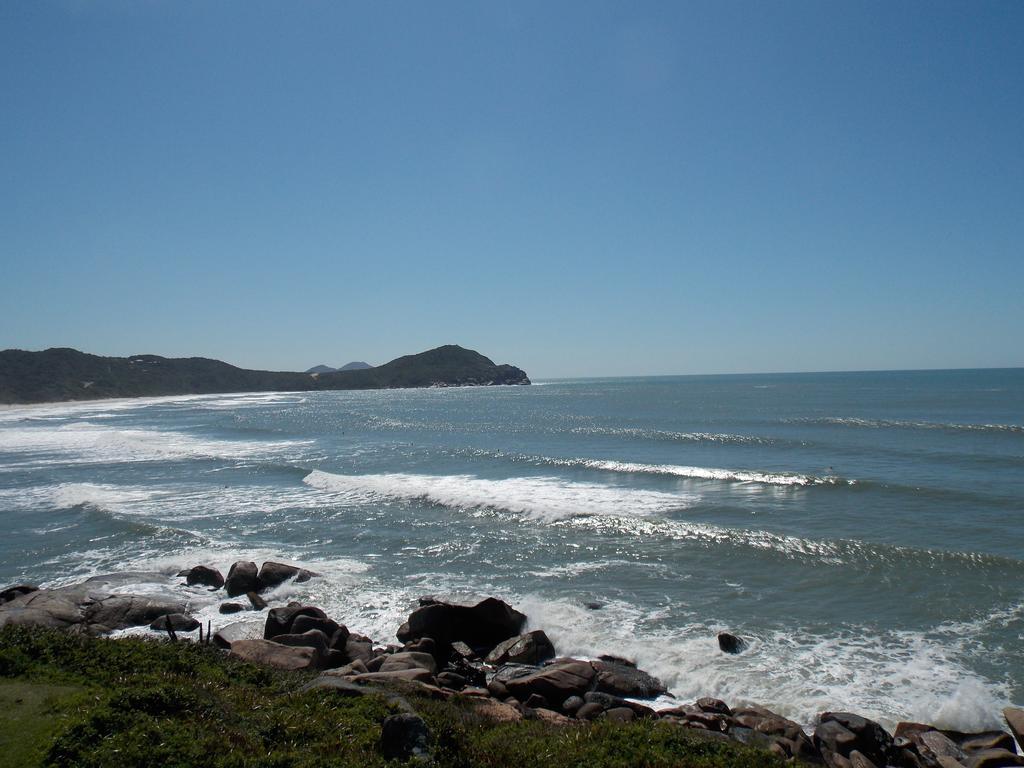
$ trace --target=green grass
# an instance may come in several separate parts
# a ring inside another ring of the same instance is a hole
[[[213,648],[164,641],[92,639],[36,629],[9,627],[0,630],[0,767],[58,766],[128,768],[219,768],[318,768],[330,766],[384,766],[377,745],[382,720],[397,709],[383,696],[347,697],[331,690],[298,691],[313,675],[272,671],[230,659]],[[435,738],[434,765],[444,768],[464,768],[509,766],[615,768],[651,767],[720,768],[727,766],[780,766],[782,762],[768,753],[700,738],[685,729],[658,722],[582,724],[560,729],[535,721],[494,725],[477,717],[465,700],[438,701],[412,696],[408,700],[426,720]]]

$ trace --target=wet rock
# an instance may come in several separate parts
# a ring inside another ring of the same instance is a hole
[[[234,602],[225,602],[219,606],[219,613],[224,614],[234,614],[246,610],[242,604]]]
[[[6,603],[14,599],[23,595],[38,591],[38,587],[33,585],[23,584],[18,584],[0,590],[0,604]]]
[[[590,663],[583,661],[570,660],[554,663],[530,674],[505,681],[505,685],[510,694],[520,701],[525,701],[530,695],[535,693],[543,696],[555,707],[561,708],[566,699],[572,696],[582,696],[592,688],[596,675],[594,668]]]
[[[302,646],[289,646],[263,639],[254,639],[250,640],[237,640],[230,645],[230,656],[250,662],[286,670],[296,670],[315,669],[318,665],[317,651],[313,648]]]
[[[555,657],[555,648],[545,633],[541,630],[536,630],[501,641],[487,656],[485,662],[489,664],[519,663],[536,665]]]
[[[291,633],[292,622],[300,616],[309,616],[323,619],[327,618],[326,614],[320,609],[313,606],[306,606],[296,603],[291,603],[287,606],[274,608],[270,610],[267,616],[264,633],[264,639],[271,639],[278,635]]]
[[[633,668],[637,668],[637,663],[634,661],[623,657],[610,654],[601,654],[597,657],[599,661],[607,662]]]
[[[644,705],[626,700],[620,697],[607,693],[596,691],[591,691],[584,694],[583,698],[586,703],[594,703],[598,704],[605,710],[625,707],[631,709],[637,717],[654,717],[656,714],[653,709]]]
[[[456,641],[451,644],[451,651],[453,656],[460,657],[467,660],[471,660],[477,658],[477,654],[467,645],[460,641]]]
[[[880,766],[886,765],[893,745],[893,739],[879,724],[855,714],[839,712],[826,712],[821,715],[819,724],[814,733],[814,743],[828,764],[830,752],[849,759],[852,751],[856,750],[873,763]]]
[[[1024,709],[1012,707],[1008,707],[1003,710],[1003,715],[1011,731],[1019,744],[1024,745]]]
[[[497,598],[488,598],[472,606],[459,605],[437,602],[421,606],[408,616],[408,631],[404,641],[428,637],[433,638],[437,644],[436,656],[441,663],[447,661],[453,642],[460,641],[478,653],[485,655],[501,642],[515,636],[519,635],[526,620],[525,616]]]
[[[403,713],[386,717],[381,728],[380,749],[384,759],[405,761],[412,760],[425,762],[429,760],[432,737],[426,724],[421,717],[412,713]]]
[[[379,671],[386,672],[407,669],[422,669],[427,670],[430,674],[435,674],[437,670],[436,662],[433,656],[424,653],[414,652],[400,652],[386,657]]]
[[[618,661],[605,661],[599,660],[591,663],[596,673],[596,690],[623,697],[640,698],[654,698],[664,693],[668,690],[661,681],[634,666],[629,666]]]
[[[160,631],[167,631],[169,628],[175,632],[190,632],[194,631],[200,627],[201,623],[197,620],[189,616],[179,613],[172,613],[160,617],[152,622],[149,626],[150,629]]]
[[[747,647],[747,643],[741,638],[728,632],[720,632],[717,637],[719,646],[723,652],[731,654],[737,654],[741,652]]]
[[[701,710],[708,713],[715,713],[730,716],[732,715],[732,711],[724,701],[710,697],[705,697],[697,700],[695,704]]]
[[[251,592],[256,593],[260,589],[257,566],[254,562],[238,561],[231,566],[224,584],[228,596],[233,597]]]
[[[177,574],[186,578],[186,582],[188,586],[200,585],[207,586],[215,590],[224,586],[225,580],[219,570],[207,566],[199,565]]]
[[[587,609],[592,610],[599,610],[603,608],[605,604],[601,602],[597,601],[589,601],[584,604]]]
[[[266,601],[254,591],[249,591],[245,593],[254,611],[261,611],[269,607]]]
[[[990,749],[1004,749],[1016,753],[1017,748],[1013,738],[1009,733],[998,731],[989,731],[973,734],[956,734],[959,747],[967,754]],[[947,736],[953,737],[952,732],[946,732]]]
[[[291,633],[302,633],[314,629],[318,630],[324,633],[326,637],[331,638],[342,626],[330,618],[322,618],[318,616],[299,614],[293,620],[290,629]]]
[[[258,580],[260,591],[274,588],[292,579],[299,583],[308,581],[312,578],[319,575],[311,571],[291,565],[268,561],[263,564],[258,574]]]

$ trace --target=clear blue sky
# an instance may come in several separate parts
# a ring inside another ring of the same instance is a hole
[[[1024,365],[1024,2],[515,2],[58,2],[6,0],[0,14],[0,348],[74,347],[102,354],[205,355],[252,367],[294,369],[361,358],[374,363],[444,343],[461,343],[541,377],[556,376]]]

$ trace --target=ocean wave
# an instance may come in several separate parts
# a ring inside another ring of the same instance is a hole
[[[617,436],[657,441],[740,444],[745,445],[769,445],[776,441],[762,437],[749,435],[695,431],[677,431],[649,428],[627,427],[610,427],[588,426],[571,428],[567,431],[574,434],[608,436]]]
[[[627,489],[592,483],[571,482],[558,477],[521,477],[491,480],[469,475],[421,475],[396,473],[364,475],[343,475],[314,470],[303,481],[311,487],[346,495],[385,497],[406,500],[421,500],[454,508],[479,508],[522,514],[535,519],[557,520],[579,515],[611,515],[627,508],[633,514],[647,515],[682,509],[692,504],[695,498],[691,495]]]
[[[830,425],[869,429],[897,429],[958,431],[1024,434],[1024,425],[1010,424],[981,424],[950,422],[936,422],[909,420],[861,418],[857,417],[799,417],[801,418],[784,419],[782,423]]]

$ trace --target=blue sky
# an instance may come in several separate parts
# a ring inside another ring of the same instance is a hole
[[[252,367],[291,369],[363,359],[375,363],[444,343],[459,343],[526,369],[533,377],[1024,365],[1024,2],[578,2],[498,3],[18,2],[0,4],[0,348],[70,346],[102,354],[205,355]]]

